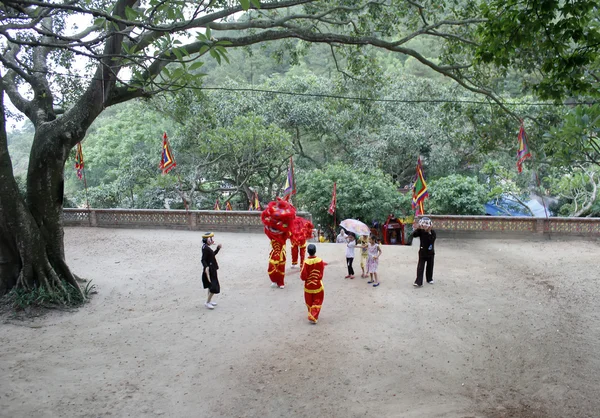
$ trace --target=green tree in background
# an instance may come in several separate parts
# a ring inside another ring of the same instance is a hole
[[[426,212],[441,215],[447,214],[464,215],[485,215],[484,204],[487,200],[487,194],[484,186],[478,183],[477,178],[458,175],[451,175],[430,182],[428,186],[430,198],[426,202]]]
[[[297,184],[299,190],[295,203],[298,207],[311,213],[313,217],[313,223],[320,224],[323,229],[333,225],[333,216],[327,212],[332,199],[333,183],[337,182],[337,196],[336,217],[338,222],[346,218],[360,219],[368,225],[374,220],[380,221],[387,219],[388,214],[395,214],[401,216],[408,213],[409,208],[401,206],[398,189],[389,177],[384,175],[377,169],[365,169],[343,164],[335,164],[322,170],[318,169],[308,172],[298,173]]]
[[[236,117],[230,127],[220,127],[207,131],[199,137],[199,143],[198,152],[215,161],[208,166],[205,172],[211,180],[230,186],[228,191],[244,193],[248,201],[252,201],[255,188],[259,185],[269,199],[275,195],[283,184],[281,180],[288,164],[288,159],[292,152],[292,145],[288,133],[273,124],[267,125],[263,119],[255,115]]]

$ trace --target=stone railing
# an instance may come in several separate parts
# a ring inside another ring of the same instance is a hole
[[[263,228],[260,217],[261,211],[209,211],[159,210],[114,209],[64,209],[63,226],[117,227],[132,228],[154,228],[204,230],[262,232]],[[477,216],[451,216],[431,215],[435,229],[440,237],[475,238],[520,238],[577,237],[600,238],[600,218],[562,218],[554,217],[548,218]],[[312,220],[311,213],[299,212],[299,216]]]
[[[568,218],[556,217],[544,218],[522,217],[474,216],[449,216],[434,215],[430,216],[434,224],[434,229],[439,232],[439,236],[449,237],[453,236],[460,237],[504,237],[508,238],[513,237],[518,238],[528,236],[548,238],[554,236],[566,237],[570,236],[579,237],[600,238],[600,218]]]
[[[136,228],[157,228],[174,229],[205,230],[262,232],[261,211],[214,211],[210,210],[202,211],[170,210],[110,209],[75,209],[65,208],[63,212],[63,226],[72,226],[111,227]],[[298,215],[312,221],[311,213],[299,212]]]

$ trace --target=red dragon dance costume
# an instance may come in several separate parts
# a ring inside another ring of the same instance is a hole
[[[292,267],[297,266],[298,264],[298,254],[300,257],[300,269],[303,266],[307,244],[307,239],[311,238],[313,234],[314,225],[307,219],[301,217],[297,217],[292,221],[291,235],[290,239],[291,243],[292,263]]]
[[[279,287],[284,287],[286,255],[285,246],[287,240],[291,234],[291,226],[296,214],[295,208],[288,201],[277,198],[277,201],[270,202],[267,207],[262,213],[261,219],[264,225],[264,231],[271,241],[271,250],[269,260],[268,274],[271,281]]]
[[[324,297],[324,289],[322,282],[325,264],[321,258],[314,256],[310,256],[306,259],[301,271],[300,278],[304,281],[305,285],[304,289],[305,301],[308,311],[308,320],[314,323],[317,323]]]

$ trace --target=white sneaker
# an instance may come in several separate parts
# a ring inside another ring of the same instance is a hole
[[[284,289],[286,287],[283,285],[278,287],[281,289]]]
[[[271,288],[277,288],[278,286],[276,283],[272,282],[271,284]]]
[[[216,302],[211,302],[213,301],[209,302],[211,305],[216,306],[219,304]]]
[[[427,283],[431,284],[434,284],[434,280],[432,280]]]
[[[207,302],[206,304],[205,302],[205,307],[209,309],[214,309],[214,306],[212,304]]]

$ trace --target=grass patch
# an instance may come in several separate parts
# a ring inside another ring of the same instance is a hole
[[[51,291],[43,287],[36,287],[29,289],[16,288],[11,290],[6,297],[14,309],[19,310],[24,310],[32,308],[72,308],[80,306],[88,302],[91,294],[96,293],[96,286],[90,281],[81,289],[83,296],[75,287],[63,280],[62,283],[64,289],[60,289],[56,291]]]

